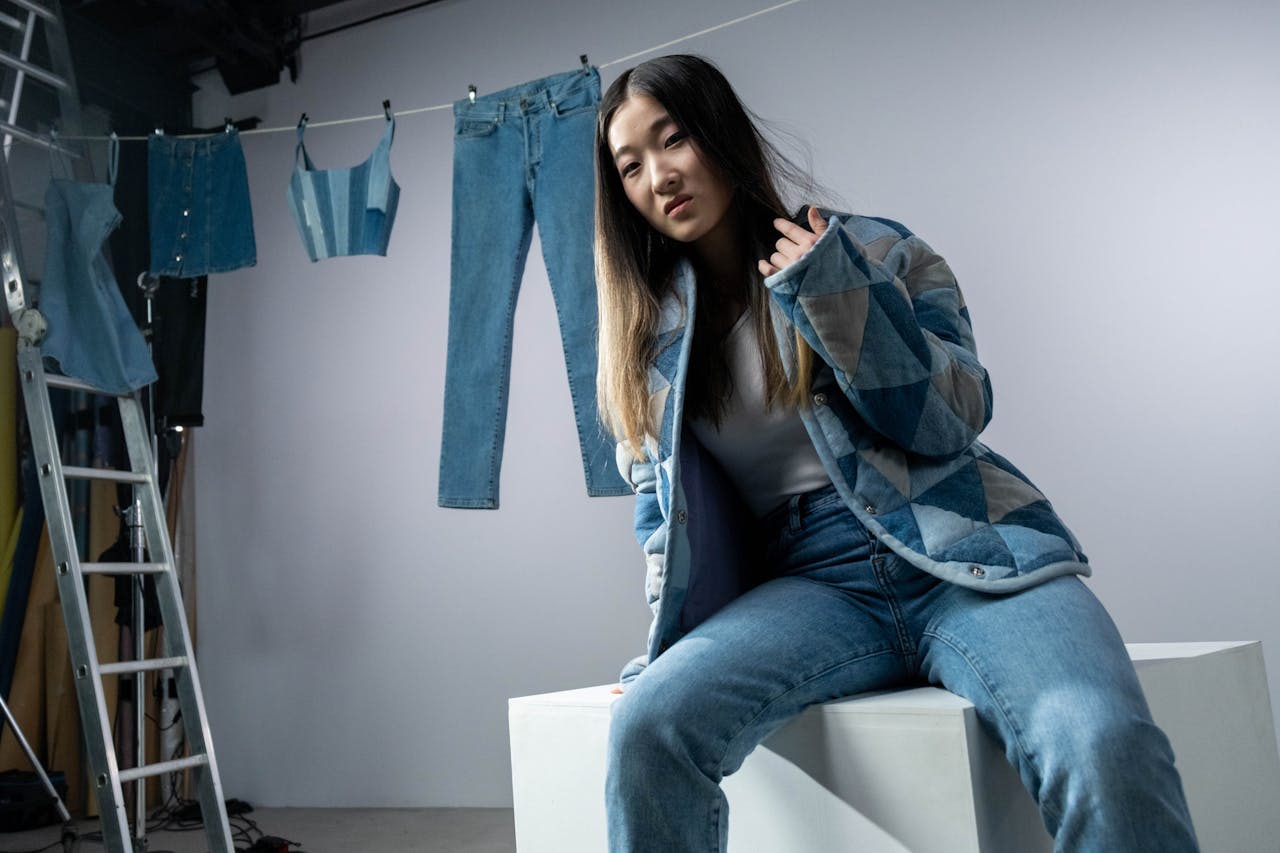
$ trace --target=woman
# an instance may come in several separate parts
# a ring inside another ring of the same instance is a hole
[[[1079,578],[1090,571],[1081,548],[1041,494],[1014,466],[976,440],[991,415],[991,383],[977,358],[967,310],[947,263],[898,222],[813,209],[789,222],[777,178],[795,174],[761,136],[721,72],[695,56],[665,56],[619,76],[601,101],[597,137],[597,275],[601,301],[599,391],[603,416],[619,440],[619,468],[637,493],[636,532],[648,560],[647,592],[654,614],[647,654],[626,667],[612,717],[607,785],[610,848],[615,851],[725,850],[728,808],[719,785],[770,732],[812,703],[913,682],[935,683],[973,702],[984,725],[1003,745],[1062,851],[1194,851],[1197,846],[1169,743],[1152,721],[1128,655],[1110,618]]]

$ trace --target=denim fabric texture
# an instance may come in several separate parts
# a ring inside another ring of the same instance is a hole
[[[1065,575],[1004,596],[966,588],[921,570],[887,547],[850,511],[834,485],[790,499],[761,523],[767,579],[704,620],[631,681],[612,706],[606,782],[609,849],[615,853],[705,853],[726,850],[728,811],[720,785],[768,735],[809,705],[872,690],[924,683],[939,685],[973,702],[983,726],[995,737],[1036,802],[1058,852],[1073,853],[1190,853],[1198,848],[1169,741],[1153,722],[1128,654],[1110,617],[1078,577]]]
[[[294,169],[287,192],[289,205],[309,257],[314,262],[324,258],[367,254],[385,256],[396,213],[400,189],[391,174],[389,156],[395,130],[395,118],[389,115],[385,130],[378,144],[368,158],[355,167],[324,170],[317,170],[306,150],[303,138],[306,126],[305,120],[298,127]]]
[[[1048,500],[1018,468],[977,439],[992,414],[992,387],[978,356],[967,307],[948,264],[913,232],[891,220],[822,211],[829,225],[811,249],[786,269],[766,278],[773,329],[781,352],[791,351],[797,330],[818,354],[808,404],[799,411],[819,457],[849,510],[888,548],[918,568],[958,585],[986,592],[1013,592],[1062,575],[1091,573],[1083,550]],[[624,667],[623,681],[656,657],[698,622],[691,615],[690,589],[733,587],[706,576],[734,569],[700,543],[720,541],[749,525],[723,501],[704,499],[706,466],[687,462],[702,451],[683,426],[685,389],[697,296],[696,276],[687,261],[681,261],[663,301],[649,384],[651,408],[661,414],[659,435],[646,437],[645,459],[637,460],[619,446],[618,466],[637,494],[635,532],[646,556],[649,602],[654,614],[646,654]],[[712,611],[705,600],[695,604],[698,614]]]
[[[150,273],[187,279],[256,265],[256,249],[246,168],[238,132],[234,128],[215,135],[197,138],[174,138],[155,133],[148,139],[148,207],[150,238]]]
[[[595,394],[597,314],[593,256],[594,198],[593,137],[600,95],[599,70],[586,68],[551,76],[453,105],[455,121],[450,311],[438,504],[444,507],[495,509],[499,506],[499,479],[506,424],[514,311],[535,221],[558,316],[588,496],[629,494],[614,465],[613,441],[599,421]]]
[[[103,250],[107,240],[122,220],[114,202],[114,186],[119,142],[112,138],[108,183],[87,183],[53,176],[45,195],[47,243],[39,306],[49,327],[40,349],[52,369],[111,393],[126,393],[154,382],[158,377],[145,341],[124,300]]]

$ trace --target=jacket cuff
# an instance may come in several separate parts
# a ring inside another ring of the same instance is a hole
[[[827,214],[827,228],[812,247],[793,263],[787,267],[765,278],[764,285],[771,290],[778,289],[790,289],[784,287],[792,278],[806,270],[816,257],[821,257],[823,253],[829,252],[833,243],[838,243],[838,236],[835,232],[843,226],[839,217],[833,214]]]

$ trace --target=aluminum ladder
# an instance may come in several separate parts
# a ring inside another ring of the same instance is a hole
[[[19,108],[26,84],[38,84],[57,93],[60,130],[68,135],[79,132],[79,107],[67,39],[58,0],[0,0],[0,43],[9,29],[15,49],[0,50],[0,68],[9,84],[0,95],[4,155],[0,160],[0,262],[6,306],[18,332],[18,371],[51,546],[89,764],[100,813],[103,842],[109,853],[139,853],[146,848],[145,780],[153,776],[192,770],[210,853],[234,853],[230,830],[155,468],[150,432],[137,394],[111,395],[68,377],[47,373],[40,345],[47,327],[37,307],[28,303],[23,271],[23,236],[18,223],[18,207],[39,211],[39,207],[15,203],[10,177],[9,159],[15,142],[42,148],[67,145],[21,124]],[[143,577],[153,575],[163,630],[162,657],[143,659],[140,630],[134,633],[138,652],[134,661],[101,664],[95,647],[84,579],[93,574],[134,576],[135,602],[139,602]],[[103,480],[132,485],[134,523],[141,527],[152,562],[110,563],[81,562],[76,542],[67,489],[68,480]],[[116,398],[129,459],[128,471],[63,465],[49,397],[50,388]],[[146,764],[141,687],[145,672],[173,670],[188,756]],[[137,766],[120,770],[102,679],[133,674],[137,684]],[[122,786],[136,782],[136,835],[131,837]],[[46,53],[35,50],[37,33],[44,34]],[[48,68],[32,60],[36,55],[48,56]]]

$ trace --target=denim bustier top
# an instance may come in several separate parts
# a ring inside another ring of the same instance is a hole
[[[289,204],[308,254],[313,262],[328,257],[367,254],[385,256],[397,208],[399,188],[391,175],[389,156],[395,128],[394,116],[388,113],[386,129],[376,148],[365,161],[355,167],[324,170],[316,169],[305,149],[303,138],[306,126],[305,118],[298,126],[295,165],[288,190]]]

